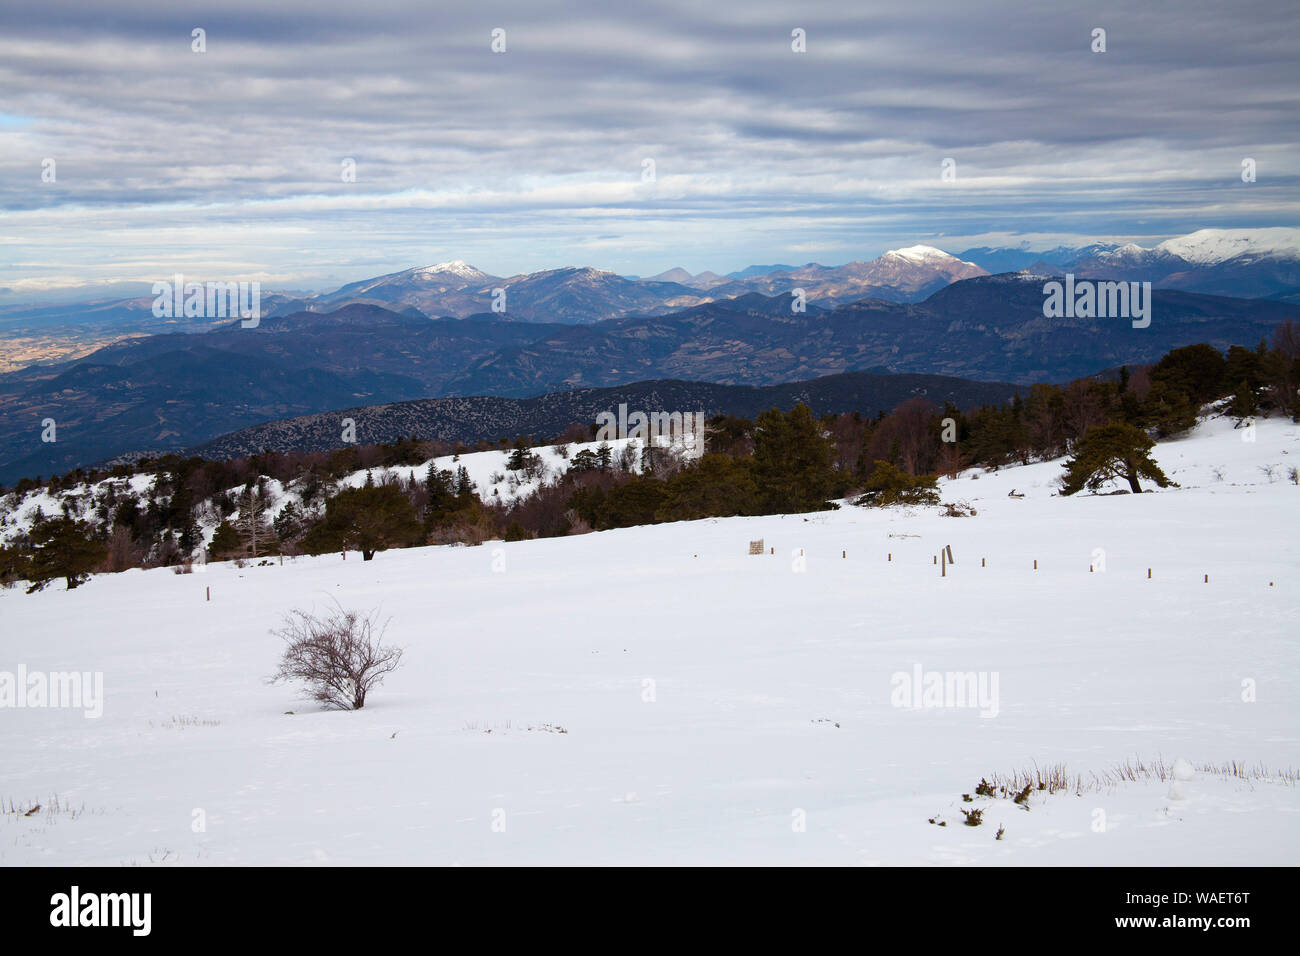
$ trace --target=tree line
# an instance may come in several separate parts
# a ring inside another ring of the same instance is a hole
[[[753,420],[723,414],[709,419],[703,456],[689,459],[672,448],[603,445],[569,454],[569,444],[593,440],[595,425],[573,425],[554,440],[569,462],[562,474],[547,474],[529,436],[476,449],[510,449],[505,467],[540,484],[533,493],[508,503],[483,501],[463,465],[444,470],[426,462],[450,452],[453,464],[473,448],[411,439],[320,453],[266,453],[225,461],[169,456],[98,474],[78,471],[44,483],[23,482],[0,499],[5,523],[14,523],[24,493],[40,488],[60,500],[62,515],[38,519],[0,551],[0,581],[28,580],[34,589],[61,577],[73,588],[94,571],[188,564],[200,551],[201,521],[217,528],[201,557],[211,560],[259,560],[274,555],[359,551],[366,561],[387,548],[547,537],[698,518],[817,511],[842,498],[864,505],[937,502],[936,478],[974,466],[993,468],[1074,454],[1060,488],[1067,495],[1118,477],[1138,492],[1141,478],[1168,484],[1148,454],[1152,441],[1190,429],[1204,404],[1227,399],[1226,412],[1239,418],[1279,412],[1300,421],[1300,325],[1288,321],[1253,349],[1235,345],[1223,353],[1206,343],[1174,349],[1157,362],[1058,385],[1034,384],[1004,404],[964,410],[915,397],[871,419],[858,413],[817,416],[804,405],[762,412]],[[135,492],[131,479],[150,475],[146,490]],[[364,470],[365,483],[352,485],[343,480]]]

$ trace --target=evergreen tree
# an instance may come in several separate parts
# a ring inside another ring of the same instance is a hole
[[[507,460],[506,468],[515,471],[524,471],[529,469],[535,457],[532,453],[525,439],[521,437],[515,440],[513,449]]]
[[[579,474],[592,471],[603,470],[601,462],[596,453],[589,449],[583,449],[572,457],[568,471],[575,474]]]
[[[464,465],[460,465],[457,469],[455,483],[455,492],[457,496],[462,498],[474,494],[476,487]]]
[[[289,500],[281,509],[272,524],[276,536],[282,544],[289,544],[293,542],[303,533],[305,522],[304,514],[295,501]]]
[[[938,505],[940,497],[937,488],[937,475],[911,475],[887,461],[877,461],[866,483],[864,493],[857,501],[857,505],[882,507],[892,505]]]
[[[758,513],[758,489],[747,461],[738,461],[726,454],[707,454],[693,467],[684,468],[667,481],[665,500],[656,513],[656,518],[661,521],[693,520],[706,517],[720,517]]]
[[[228,521],[222,521],[217,527],[208,548],[208,561],[218,561],[242,554],[244,546],[237,531]]]
[[[365,561],[372,560],[376,552],[390,548],[412,546],[423,541],[423,532],[409,499],[396,486],[370,486],[346,489],[327,502],[325,518],[304,537],[303,546],[309,553],[316,554],[339,550],[360,550]]]
[[[68,590],[74,589],[89,578],[90,572],[102,564],[107,555],[107,545],[92,536],[92,528],[65,516],[44,521],[33,528],[30,535],[31,548],[25,571],[31,583],[27,593],[42,590],[52,580],[63,576]]]
[[[1163,488],[1173,484],[1149,455],[1150,450],[1155,444],[1142,430],[1127,424],[1113,423],[1091,428],[1079,443],[1074,456],[1065,466],[1066,472],[1062,479],[1063,495],[1073,495],[1085,487],[1095,491],[1111,479],[1120,478],[1127,480],[1133,493],[1141,493],[1139,478],[1147,478]]]
[[[1238,385],[1229,407],[1229,413],[1239,419],[1254,416],[1258,411],[1258,402],[1254,390],[1246,379],[1242,379]]]
[[[425,481],[426,499],[424,520],[431,524],[436,523],[457,507],[457,496],[456,492],[457,478],[450,470],[439,470],[431,463]]]
[[[824,509],[835,480],[831,467],[831,446],[820,425],[807,406],[800,403],[788,414],[774,408],[759,415],[755,431],[754,476],[759,488],[760,504],[766,513],[789,513]]]
[[[1185,395],[1197,411],[1201,405],[1219,398],[1222,393],[1223,378],[1226,368],[1224,357],[1212,345],[1202,343],[1171,350],[1151,370],[1152,387],[1162,384]]]

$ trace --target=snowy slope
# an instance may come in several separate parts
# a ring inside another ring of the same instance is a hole
[[[573,457],[583,450],[597,451],[602,442],[587,442],[558,446],[541,446],[531,451],[542,460],[543,470],[534,479],[506,467],[512,451],[496,450],[438,457],[416,465],[360,469],[349,474],[336,483],[336,487],[362,487],[368,479],[379,483],[390,477],[400,477],[423,482],[430,466],[455,473],[459,467],[465,467],[483,502],[507,504],[533,494],[545,482],[552,482],[566,472]],[[28,493],[1,510],[0,545],[30,530],[38,512],[49,518],[62,514],[63,500],[69,494],[80,497],[80,508],[74,516],[98,527],[99,522],[91,502],[102,498],[112,485],[119,493],[128,490],[138,496],[150,496],[156,483],[153,474],[139,474],[126,479],[107,479],[52,495],[42,488]],[[296,483],[285,485],[275,479],[266,479],[266,489],[274,503],[265,512],[271,521],[290,503],[303,504]],[[209,500],[201,503],[199,522],[205,546],[210,542],[219,520]],[[632,439],[616,439],[607,442],[615,460]],[[225,490],[237,499],[243,485]],[[634,455],[633,471],[639,471],[639,455]],[[665,437],[658,440],[662,446],[669,443]],[[230,518],[238,518],[237,509]]]
[[[1059,462],[967,475],[944,483],[944,500],[971,502],[976,518],[850,508],[816,515],[710,520],[537,541],[387,552],[368,563],[335,555],[242,569],[224,563],[184,577],[163,570],[98,577],[75,592],[0,590],[1,669],[103,671],[106,696],[102,718],[49,709],[0,710],[1,800],[0,864],[717,863],[952,864],[1293,864],[1300,847],[1300,788],[1275,770],[1300,765],[1300,491],[1284,474],[1300,457],[1300,429],[1286,421],[1261,421],[1253,443],[1221,419],[1155,453],[1181,487],[1149,495],[1052,497]],[[327,713],[262,680],[275,668],[278,642],[266,633],[290,607],[322,607],[335,597],[348,607],[381,606],[407,659],[360,713]],[[997,716],[959,707],[915,709],[891,706],[895,677],[925,670],[997,674]],[[1080,792],[1031,793],[1028,813],[1008,799],[973,797],[979,778],[1059,764],[1085,779]],[[1118,763],[1183,757],[1197,765],[1264,764],[1263,779],[1200,771],[1175,801],[1168,781],[1105,777]],[[931,557],[950,544],[957,562],[942,578]],[[962,809],[985,808],[984,826],[961,826]],[[749,557],[746,543],[760,537],[777,554]],[[1242,702],[1244,680],[1255,681],[1255,702]]]
[[[1235,230],[1204,229],[1165,241],[1154,247],[1154,251],[1170,253],[1196,265],[1211,265],[1226,261],[1242,254],[1270,255],[1291,258],[1300,258],[1300,229],[1284,227]]]

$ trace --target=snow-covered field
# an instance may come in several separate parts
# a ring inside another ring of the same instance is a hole
[[[1052,497],[1058,462],[944,481],[944,500],[972,503],[977,517],[848,508],[818,515],[708,520],[548,540],[385,552],[369,563],[336,555],[241,569],[220,563],[188,576],[161,569],[97,577],[75,592],[0,590],[0,670],[103,672],[103,716],[53,708],[0,709],[0,864],[697,864],[1293,864],[1300,850],[1300,490],[1285,473],[1300,462],[1300,429],[1286,421],[1260,421],[1254,443],[1218,419],[1155,454],[1180,487],[1147,495]],[[286,686],[267,686],[280,645],[268,632],[288,609],[337,601],[350,608],[381,606],[406,660],[360,712],[321,712]],[[982,706],[896,707],[899,679],[968,671],[991,693]],[[1031,794],[1027,812],[1008,798],[975,797],[980,778],[1061,764],[1083,789]],[[1199,770],[1173,800],[1170,780],[1117,781],[1116,764],[1179,759],[1201,768],[1235,761],[1266,772],[1242,777]],[[942,578],[933,558],[948,544],[956,561]],[[984,825],[964,827],[962,809],[983,808]],[[747,542],[761,537],[776,555],[749,556]]]

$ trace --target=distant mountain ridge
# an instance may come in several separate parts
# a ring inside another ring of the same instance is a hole
[[[828,309],[810,301],[798,312],[794,296],[752,293],[693,306],[665,315],[633,316],[593,324],[533,323],[491,313],[463,319],[431,319],[410,306],[398,312],[375,305],[349,304],[335,310],[266,317],[253,329],[236,321],[213,331],[158,334],[105,347],[84,358],[0,375],[0,413],[8,426],[0,435],[0,482],[56,472],[133,450],[180,450],[247,426],[335,409],[459,395],[517,397],[662,379],[761,387],[871,369],[1007,382],[1060,381],[1124,364],[1152,361],[1173,347],[1205,341],[1218,347],[1259,342],[1296,309],[1285,303],[1206,296],[1170,290],[1153,293],[1151,327],[1135,331],[1125,319],[1048,319],[1043,316],[1043,279],[1020,273],[961,279],[915,304],[869,298]],[[44,420],[57,422],[57,443],[41,441]]]
[[[1288,301],[1300,290],[1300,228],[1271,228],[1250,230],[1205,229],[1170,239],[1148,248],[1132,243],[1091,244],[1077,248],[1059,247],[1039,253],[1030,250],[981,247],[964,250],[958,255],[995,272],[1026,270],[1032,272],[1069,272],[1084,278],[1148,281],[1157,287],[1214,295],[1248,298],[1276,298]]]
[[[415,435],[427,440],[474,442],[524,434],[539,438],[553,437],[572,424],[591,424],[602,411],[616,411],[621,402],[631,410],[737,415],[751,418],[773,406],[788,410],[801,401],[819,415],[860,412],[867,416],[891,410],[911,397],[923,397],[941,408],[948,400],[961,409],[1010,401],[1019,389],[1011,383],[979,382],[942,376],[853,372],[808,381],[758,387],[669,380],[639,382],[607,388],[570,390],[521,399],[489,396],[429,399],[344,409],[272,422],[230,433],[189,449],[189,453],[211,458],[232,458],[267,450],[329,451],[341,447],[341,419],[347,417],[355,422],[358,443],[389,442]]]

